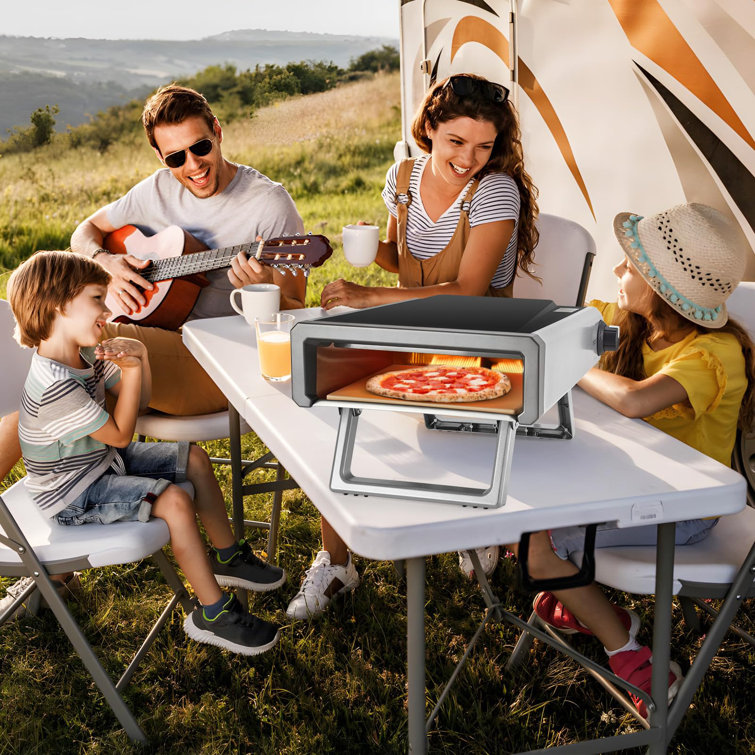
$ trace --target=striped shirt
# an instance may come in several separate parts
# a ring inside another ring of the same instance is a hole
[[[89,437],[107,422],[109,415],[105,407],[105,390],[120,382],[120,369],[112,363],[94,359],[93,349],[81,349],[81,355],[88,367],[77,369],[35,354],[23,390],[19,419],[19,440],[27,472],[26,485],[30,494],[45,516],[52,517],[67,507],[111,466],[121,461],[114,448]]]
[[[487,223],[506,220],[514,220],[514,230],[505,253],[490,283],[495,288],[505,287],[513,280],[517,261],[517,246],[518,221],[520,210],[520,197],[516,181],[506,173],[490,173],[483,176],[471,201],[469,219],[471,228]],[[420,192],[421,177],[431,155],[423,155],[416,160],[411,172],[409,188],[412,200],[408,208],[406,238],[408,249],[416,259],[425,260],[442,251],[449,243],[459,222],[462,199],[466,194],[473,179],[466,185],[457,198],[435,223],[430,219],[422,203]],[[389,168],[382,196],[391,215],[397,217],[395,197],[398,162]]]

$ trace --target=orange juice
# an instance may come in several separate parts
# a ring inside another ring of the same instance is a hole
[[[273,330],[266,332],[260,333],[258,339],[259,358],[261,371],[264,377],[275,380],[287,379],[290,375],[291,366],[290,333],[281,331]]]

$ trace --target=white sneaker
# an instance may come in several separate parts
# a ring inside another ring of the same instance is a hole
[[[334,596],[351,591],[359,585],[359,577],[350,553],[346,565],[331,565],[329,551],[319,551],[311,567],[306,571],[306,575],[299,591],[289,604],[286,612],[289,617],[296,620],[311,618],[322,613]]]
[[[490,576],[496,568],[499,558],[499,546],[489,546],[475,549],[485,575]],[[466,551],[458,553],[459,559],[459,566],[463,573],[470,579],[474,579],[474,567],[471,559]]]
[[[6,595],[0,602],[0,616],[15,600],[33,581],[32,577],[22,577],[7,588]],[[76,572],[68,576],[67,580],[58,584],[53,580],[59,595],[64,599],[69,599],[75,597],[81,593],[80,572]],[[27,613],[27,607],[25,601],[12,613],[8,620],[21,618]],[[47,607],[47,601],[42,597],[41,602],[41,607]]]
[[[0,615],[2,615],[18,597],[34,580],[30,577],[22,577],[7,588],[6,595],[0,602]],[[23,617],[26,613],[26,604],[22,602],[9,617],[9,619],[15,619]]]

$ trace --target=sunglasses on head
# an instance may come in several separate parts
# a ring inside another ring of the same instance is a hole
[[[473,78],[465,75],[455,75],[450,77],[444,85],[443,88],[450,86],[453,92],[460,97],[471,97],[476,96],[493,103],[502,104],[506,102],[510,91],[502,85],[490,81]]]
[[[170,168],[178,168],[184,165],[186,158],[186,154],[187,150],[200,157],[207,155],[213,149],[214,143],[212,139],[205,138],[198,141],[187,148],[165,155],[163,158],[164,163]]]

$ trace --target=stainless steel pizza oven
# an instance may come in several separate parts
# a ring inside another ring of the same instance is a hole
[[[307,407],[326,402],[340,409],[340,423],[330,487],[337,492],[398,496],[482,506],[498,506],[503,503],[515,433],[570,438],[573,430],[569,390],[596,363],[599,355],[618,346],[618,328],[606,326],[596,308],[558,306],[549,301],[484,297],[435,296],[298,322],[292,330],[292,395],[297,404]],[[422,413],[428,429],[498,433],[496,461],[489,488],[470,490],[419,482],[415,485],[353,476],[350,467],[360,412],[371,409]],[[484,366],[507,373],[513,390],[501,397],[485,401],[445,404],[387,398],[366,392],[364,385],[371,375],[405,366],[437,363]],[[558,405],[559,425],[543,426],[537,422],[553,406]]]

